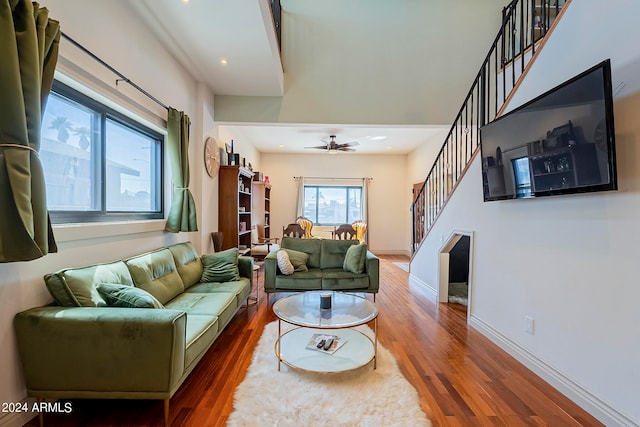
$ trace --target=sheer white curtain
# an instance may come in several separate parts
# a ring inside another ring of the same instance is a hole
[[[362,220],[367,226],[365,233],[367,241],[370,241],[370,229],[368,221],[369,213],[368,201],[369,195],[368,196],[370,182],[371,182],[373,178],[369,178],[365,177],[362,180],[361,202]]]
[[[293,178],[297,181],[298,186],[297,191],[296,215],[295,217],[304,216],[304,190],[305,180],[303,176]]]
[[[371,178],[363,178],[362,181],[361,203],[362,217],[362,222],[368,223],[368,189]]]

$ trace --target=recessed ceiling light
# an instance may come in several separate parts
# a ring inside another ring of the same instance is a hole
[[[284,148],[284,145],[282,144],[279,145],[280,148]]]
[[[226,58],[222,58],[220,61],[220,62],[222,65],[226,65],[228,64],[228,60]]]
[[[189,0],[182,0],[182,2],[186,4],[187,3],[189,3]]]
[[[374,141],[387,139],[387,136],[384,136],[381,135],[377,136],[366,136],[366,139],[372,140]]]
[[[386,149],[389,150],[393,148],[392,146],[387,146]]]

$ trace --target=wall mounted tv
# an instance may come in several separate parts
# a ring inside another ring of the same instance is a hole
[[[480,128],[484,201],[541,197],[564,194],[617,190],[611,73],[610,61],[606,60],[495,120]]]

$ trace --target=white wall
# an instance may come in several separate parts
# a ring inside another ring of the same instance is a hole
[[[223,147],[225,143],[231,145],[231,141],[234,140],[234,152],[240,154],[240,156],[245,158],[247,163],[251,163],[253,170],[259,171],[261,158],[260,154],[255,147],[252,142],[242,138],[235,138],[234,133],[224,126],[217,126],[216,129],[218,141]]]
[[[214,95],[203,82],[198,83],[196,100],[197,112],[192,124],[193,131],[190,140],[193,145],[190,149],[190,159],[194,159],[190,162],[192,182],[191,186],[194,198],[201,199],[197,203],[198,222],[201,239],[199,247],[200,253],[207,253],[215,251],[210,236],[212,232],[218,230],[218,177],[210,177],[204,167],[204,141],[209,137],[216,137],[214,118]]]
[[[192,192],[198,208],[198,218],[201,229],[208,232],[217,226],[217,218],[212,224],[207,216],[209,211],[217,211],[217,196],[212,200],[205,197],[207,209],[203,218],[203,195],[211,194],[218,184],[212,179],[195,179],[203,174],[202,160],[203,136],[208,129],[213,130],[212,112],[213,98],[207,88],[199,85],[181,65],[134,18],[124,2],[105,2],[97,0],[42,0],[41,5],[50,8],[50,17],[60,21],[62,30],[164,103],[186,112],[192,118],[190,159]],[[126,225],[86,226],[55,226],[54,232],[58,240],[59,252],[31,262],[0,264],[0,381],[0,402],[18,402],[27,397],[13,331],[13,317],[17,312],[52,301],[41,278],[44,274],[63,268],[119,259],[179,241],[190,240],[198,247],[202,241],[200,233],[183,233],[175,234],[163,232],[164,221],[152,221]],[[61,41],[60,64],[66,64],[67,71],[83,74],[94,82],[97,90],[117,97],[119,93],[131,100],[131,105],[139,104],[139,113],[157,125],[167,113],[122,83],[116,92],[114,86],[115,77],[102,69],[92,60],[80,54],[66,42]],[[27,419],[14,414],[0,413],[0,425],[23,425]]]
[[[443,144],[448,133],[448,128],[434,135],[428,140],[424,142],[417,148],[407,155],[407,186],[410,190],[413,184],[420,182],[424,182]]]
[[[282,0],[282,56],[285,75],[284,97],[254,97],[216,96],[217,120],[231,122],[400,124],[446,124],[452,122],[499,28],[505,0],[456,0],[453,8],[450,0],[409,1],[367,0]],[[443,36],[441,22],[447,22],[446,32],[457,37]],[[468,68],[466,58],[474,66]]]
[[[637,240],[640,236],[640,183],[637,166],[640,162],[640,94],[638,80],[640,73],[640,53],[632,43],[640,37],[636,19],[640,14],[640,3],[630,0],[603,2],[596,0],[581,0],[572,2],[520,88],[510,107],[516,106],[607,58],[611,58],[614,89],[623,81],[624,85],[615,98],[615,117],[619,190],[614,192],[483,203],[479,156],[474,162],[411,264],[412,279],[437,289],[438,277],[438,254],[442,244],[454,229],[474,231],[471,289],[470,323],[608,425],[640,425],[640,343],[637,330],[637,304],[640,299]],[[535,319],[534,335],[524,333],[524,318],[527,314]]]
[[[341,178],[360,178],[369,177],[374,179],[369,186],[369,202],[368,235],[367,243],[372,251],[378,253],[406,253],[410,247],[409,234],[406,230],[410,204],[411,189],[405,187],[406,179],[406,155],[357,155],[341,153],[334,155],[324,153],[316,154],[270,154],[264,153],[261,157],[261,171],[269,177],[272,185],[271,196],[272,228],[271,237],[282,237],[282,227],[295,221],[296,213],[297,184],[292,177],[297,176]],[[324,233],[324,237],[330,237],[331,233]]]

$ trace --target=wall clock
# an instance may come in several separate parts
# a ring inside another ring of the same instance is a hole
[[[219,152],[218,146],[214,138],[209,137],[205,140],[204,149],[204,160],[205,168],[210,177],[215,177],[218,173],[220,165]]]

